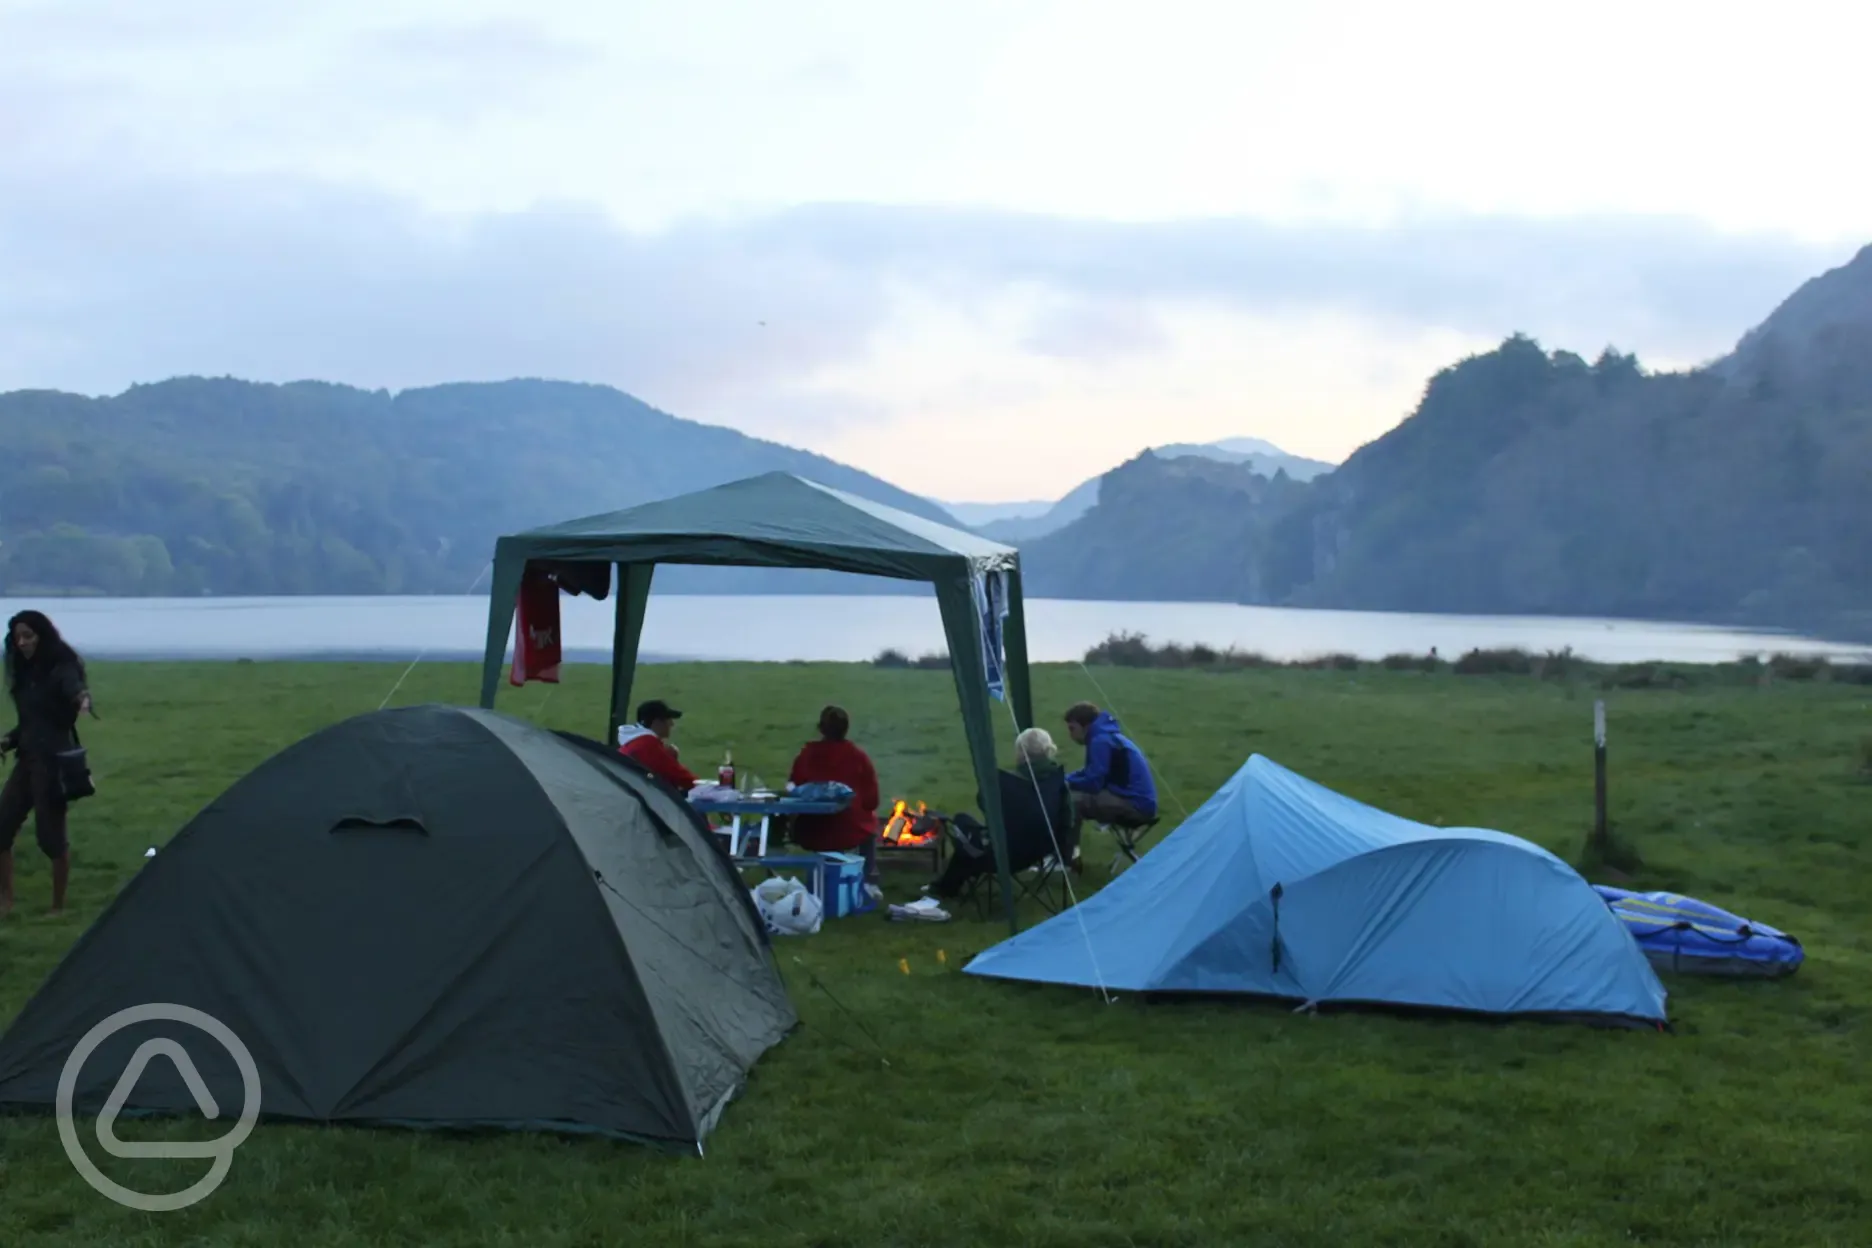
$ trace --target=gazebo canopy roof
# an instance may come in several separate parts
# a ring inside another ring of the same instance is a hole
[[[946,573],[953,575],[960,562],[974,572],[1017,568],[1015,548],[784,472],[774,472],[616,512],[578,519],[501,538],[497,552],[530,559],[600,561],[620,563],[682,563],[825,568],[861,574],[922,580]]]

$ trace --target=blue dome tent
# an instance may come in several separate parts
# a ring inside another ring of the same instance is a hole
[[[1154,993],[1218,993],[1264,995],[1318,1005],[1337,1001],[1451,1009],[1499,1015],[1554,1015],[1662,1027],[1667,993],[1637,944],[1591,885],[1555,855],[1521,838],[1486,829],[1430,827],[1378,810],[1323,787],[1257,754],[1153,852],[1085,902],[979,954],[965,970],[982,977]]]

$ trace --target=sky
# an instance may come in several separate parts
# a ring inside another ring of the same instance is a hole
[[[1531,6],[1467,0],[1223,2],[726,0],[367,0],[0,0],[0,386],[105,394],[179,374],[333,380],[377,389],[530,375],[612,384],[674,414],[817,450],[922,493],[959,502],[1051,498],[1152,444],[1257,435],[1298,454],[1337,461],[1408,416],[1430,374],[1517,331],[1589,356],[1611,344],[1663,369],[1717,357],[1797,286],[1872,242],[1872,179],[1860,157],[1861,61],[1872,9],[1789,0],[1759,12],[1659,0]]]

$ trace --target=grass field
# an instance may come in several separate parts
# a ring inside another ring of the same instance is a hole
[[[1384,671],[1144,671],[1069,667],[1035,671],[1044,724],[1080,697],[1113,705],[1159,764],[1170,815],[1197,805],[1255,750],[1362,799],[1422,820],[1499,826],[1576,858],[1591,813],[1591,699],[1610,699],[1613,817],[1647,862],[1638,883],[1697,894],[1802,936],[1809,962],[1790,982],[1738,984],[1667,981],[1678,1034],[1351,1014],[1304,1017],[1260,1003],[1162,1004],[978,981],[956,969],[1006,928],[970,920],[921,927],[854,918],[778,948],[804,1026],[763,1061],[699,1160],[600,1142],[263,1125],[237,1155],[229,1181],[203,1204],[177,1214],[134,1214],[99,1197],[72,1171],[50,1120],[0,1119],[0,1245],[70,1244],[937,1245],[1847,1245],[1871,1241],[1872,1107],[1865,1086],[1872,973],[1867,827],[1872,818],[1872,688],[1832,682],[1610,691],[1550,680]],[[9,1019],[129,876],[210,797],[271,753],[332,720],[376,708],[398,674],[392,666],[98,666],[92,676],[102,721],[86,729],[103,789],[74,813],[73,913],[46,919],[47,875],[27,832],[19,844],[19,911],[0,928],[0,1018]],[[684,758],[703,771],[731,744],[740,767],[777,781],[825,700],[847,705],[888,791],[951,809],[973,793],[948,673],[845,665],[710,665],[649,668],[638,691],[682,706]],[[563,687],[503,691],[502,708],[559,727],[601,732],[605,673],[576,667]],[[464,667],[419,666],[394,701],[473,701],[475,675]],[[153,1191],[178,1191],[203,1163],[105,1160],[107,1173]],[[209,1139],[223,1132],[198,1123],[165,1133]],[[1101,881],[1107,854],[1094,853],[1084,882]]]

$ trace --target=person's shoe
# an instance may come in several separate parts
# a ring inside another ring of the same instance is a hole
[[[866,882],[864,886],[864,891],[873,904],[882,904],[884,899],[883,891],[880,886],[874,883]]]

